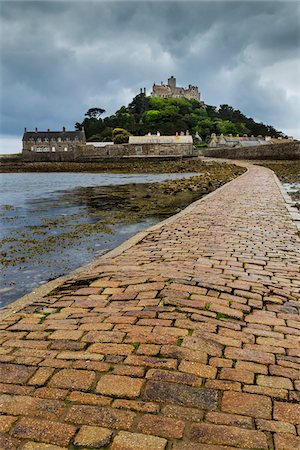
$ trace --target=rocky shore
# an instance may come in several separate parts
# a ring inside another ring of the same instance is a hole
[[[159,171],[164,172],[196,172],[200,175],[155,183],[130,183],[122,185],[81,186],[65,191],[60,191],[49,200],[40,198],[36,206],[41,212],[35,217],[35,203],[31,204],[33,220],[29,223],[20,217],[21,210],[11,205],[5,205],[0,213],[3,223],[7,225],[8,232],[1,240],[0,262],[3,272],[3,300],[8,303],[30,291],[38,284],[68,273],[80,266],[84,265],[105,252],[119,245],[133,234],[177,213],[193,202],[243,173],[245,169],[232,164],[195,162],[182,165],[181,161],[164,161],[159,164]],[[153,163],[146,167],[140,164],[132,168],[138,171],[148,169],[157,170]]]
[[[296,182],[300,183],[300,161],[293,161],[285,160],[287,161],[282,161],[262,162],[258,164],[269,168],[275,172],[279,179],[283,182]]]
[[[297,208],[300,210],[300,188],[299,190],[300,182],[300,161],[275,161],[271,162],[258,163],[274,171],[282,183],[288,183],[291,187],[289,194],[296,203]]]
[[[201,163],[202,174],[191,178],[175,180],[168,180],[161,183],[156,183],[141,185],[130,185],[130,194],[126,196],[124,208],[130,210],[130,213],[136,214],[141,218],[151,215],[160,216],[169,216],[174,214],[205,195],[211,192],[245,172],[244,168],[236,166],[232,164],[222,164],[216,163],[208,165]]]
[[[99,173],[170,173],[193,172],[202,172],[206,170],[208,165],[211,166],[220,165],[215,163],[205,162],[197,158],[124,158],[120,159],[112,158],[107,158],[94,162],[26,162],[16,158],[0,158],[0,172],[4,173],[33,172],[76,172]]]
[[[158,220],[162,220],[176,213],[204,195],[214,190],[243,173],[246,169],[230,164],[221,164],[217,163],[207,164],[199,163],[196,168],[201,169],[202,175],[176,180],[169,180],[159,183],[117,185],[113,186],[79,187],[69,192],[61,193],[53,204],[54,208],[57,204],[80,205],[84,206],[85,213],[72,214],[72,228],[66,231],[67,217],[51,218],[47,215],[41,225],[20,231],[21,239],[3,239],[1,244],[9,243],[9,247],[1,254],[0,263],[6,267],[14,266],[20,262],[24,263],[40,253],[48,253],[65,246],[75,245],[79,239],[87,238],[95,234],[101,233],[110,234],[115,226],[119,227],[125,224],[142,222],[154,217]],[[180,166],[175,162],[168,163],[159,168],[166,170],[179,170]],[[196,167],[188,165],[190,170]],[[135,170],[142,170],[141,165]]]

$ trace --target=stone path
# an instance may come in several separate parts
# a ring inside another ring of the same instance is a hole
[[[2,320],[1,327],[0,412],[0,449],[51,450],[65,448],[109,448],[115,450],[201,450],[260,449],[295,450],[300,448],[300,315],[299,238],[273,173],[265,168],[251,166],[249,172],[194,205],[184,214],[153,230],[140,242],[118,256],[102,261],[92,270],[65,283],[54,292]]]

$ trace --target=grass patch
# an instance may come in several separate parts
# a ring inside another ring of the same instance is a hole
[[[216,318],[219,319],[227,318],[231,318],[232,317],[226,314],[221,313],[217,313],[217,314]]]
[[[181,346],[183,341],[183,338],[181,337],[179,337],[176,342],[176,346]]]

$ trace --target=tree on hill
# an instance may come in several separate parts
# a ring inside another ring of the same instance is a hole
[[[85,131],[86,137],[88,140],[92,136],[98,135],[103,131],[105,127],[102,120],[100,116],[105,112],[105,110],[101,108],[93,107],[95,108],[91,108],[85,113],[85,117],[82,123],[78,122],[76,122],[75,127],[76,130],[80,130],[83,127]]]
[[[150,132],[155,134],[158,130],[161,134],[169,135],[188,130],[194,135],[198,133],[204,141],[213,133],[228,135],[229,134],[273,136],[278,137],[284,135],[271,126],[256,122],[228,104],[223,104],[218,108],[211,105],[204,106],[197,101],[184,98],[169,98],[147,97],[143,92],[134,97],[127,107],[123,106],[114,114],[103,119],[100,117],[106,110],[94,107],[88,110],[83,121],[75,123],[75,130],[84,127],[87,140],[92,138],[107,141],[116,140],[112,130],[121,129],[125,130],[117,140],[128,139],[127,133],[138,135],[145,135]]]
[[[90,108],[84,115],[90,119],[92,118],[99,119],[101,115],[105,112],[105,110],[101,108],[99,108],[93,107],[95,108]]]
[[[138,117],[142,116],[143,113],[149,109],[150,109],[150,98],[145,95],[144,93],[141,93],[136,96],[128,106],[126,109],[131,114]]]

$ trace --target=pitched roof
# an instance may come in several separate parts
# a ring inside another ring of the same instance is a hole
[[[44,140],[46,139],[51,140],[56,140],[60,137],[62,141],[69,140],[75,140],[75,138],[82,141],[82,140],[85,141],[85,135],[84,131],[80,130],[81,131],[38,131],[36,132],[26,131],[23,136],[23,141],[35,140],[39,139]]]

